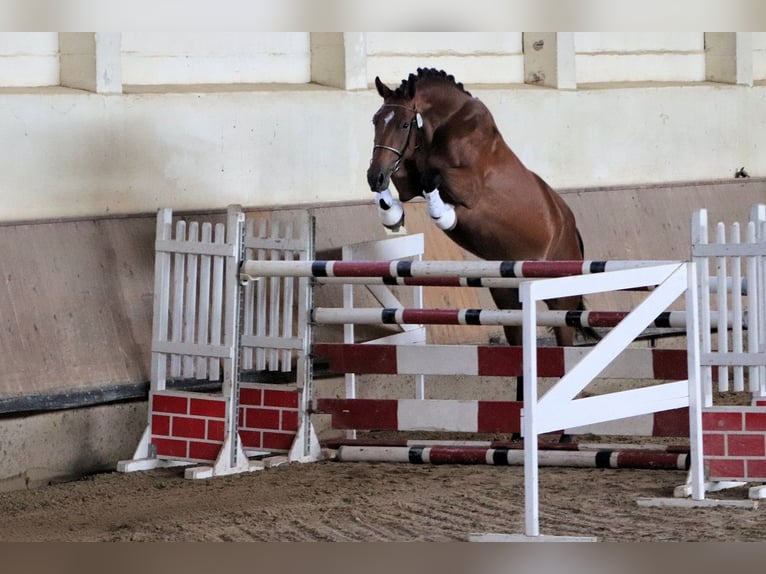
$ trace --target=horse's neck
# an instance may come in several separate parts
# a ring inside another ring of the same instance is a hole
[[[415,108],[422,112],[428,123],[431,133],[449,120],[450,117],[465,105],[466,101],[470,99],[468,95],[451,86],[446,87],[433,84],[419,89],[415,97]]]

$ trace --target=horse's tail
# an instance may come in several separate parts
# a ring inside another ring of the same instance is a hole
[[[592,339],[596,341],[601,341],[602,337],[593,327],[577,327],[576,330],[584,339]],[[585,256],[584,249],[584,243],[580,231],[576,227],[576,233],[581,255],[584,260]],[[587,308],[582,297],[581,296],[578,306],[578,311],[586,311]]]

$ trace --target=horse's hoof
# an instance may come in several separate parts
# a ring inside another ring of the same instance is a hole
[[[384,227],[395,233],[399,231],[404,224],[404,214],[403,214],[400,220],[396,223],[392,225],[385,225],[384,223]]]

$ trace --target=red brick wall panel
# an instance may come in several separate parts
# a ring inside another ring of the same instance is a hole
[[[188,414],[188,398],[179,396],[156,394],[154,394],[152,401],[152,412],[158,412],[180,414]]]
[[[766,431],[766,409],[763,409],[759,412],[745,412],[745,431]]]
[[[291,408],[298,409],[298,392],[294,390],[288,391],[280,391],[264,389],[263,393],[263,405],[271,407]]]
[[[239,392],[240,392],[239,401],[240,405],[257,406],[262,406],[262,390],[258,388],[242,387]]]
[[[298,431],[298,410],[281,410],[281,430],[286,431]]]
[[[246,430],[240,430],[239,435],[243,446],[249,448],[263,448],[262,434],[260,431]]]
[[[277,409],[253,408],[247,408],[245,415],[245,423],[244,428],[255,429],[263,429],[280,430],[280,411]]]
[[[155,446],[157,451],[157,455],[161,457],[187,458],[187,441],[152,437],[152,442]]]
[[[726,456],[726,442],[724,433],[711,433],[707,432],[703,434],[703,448],[704,456]]]
[[[744,477],[745,469],[745,463],[744,459],[717,459],[709,459],[706,461],[709,471],[710,478],[714,480],[719,479],[736,479]]]
[[[213,419],[207,421],[207,428],[206,439],[214,441],[223,441],[225,437],[225,422],[222,420],[211,420]]]
[[[189,445],[189,458],[198,460],[211,461],[215,461],[217,458],[222,446],[222,443],[212,443],[191,441]]]
[[[742,412],[724,412],[717,410],[710,410],[702,412],[702,428],[706,431],[739,431],[743,430],[742,417]]]
[[[766,455],[766,443],[762,434],[727,434],[727,452],[728,456],[750,457],[762,457]]]
[[[180,437],[204,439],[206,429],[205,420],[200,418],[182,417],[174,417],[172,421],[172,436],[176,437]]]
[[[170,425],[171,417],[166,415],[158,414],[152,414],[151,423],[151,427],[152,435],[163,436],[170,436]]]
[[[746,462],[746,477],[752,481],[761,481],[766,482],[766,461],[765,457],[760,459],[748,459]]]
[[[192,398],[190,404],[190,414],[195,415],[223,419],[225,416],[225,402],[223,399],[219,400],[209,399],[198,399]]]
[[[295,435],[290,433],[281,433],[263,432],[263,448],[277,450],[289,450],[294,440]]]

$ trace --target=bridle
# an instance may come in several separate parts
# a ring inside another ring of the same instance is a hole
[[[401,162],[409,144],[413,124],[417,123],[418,127],[421,127],[422,121],[419,114],[416,109],[398,104],[384,104],[380,107],[393,107],[402,108],[411,112],[413,112],[413,116],[409,123],[408,131],[403,144],[400,149],[385,145],[374,143],[373,152],[377,149],[384,149],[392,152],[397,155],[397,159],[393,166],[392,173],[396,172],[399,168]],[[417,149],[418,145],[414,148]]]

